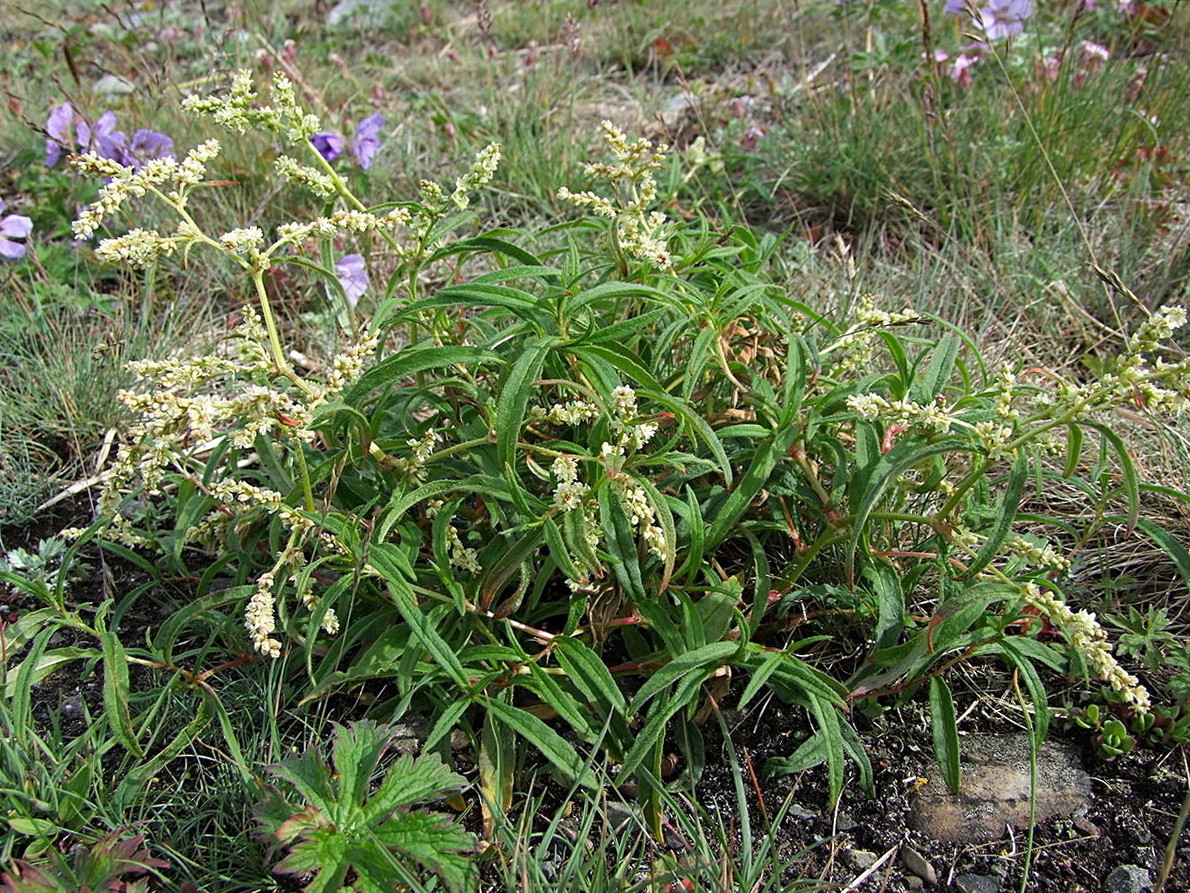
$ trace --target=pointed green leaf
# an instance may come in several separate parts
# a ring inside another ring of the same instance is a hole
[[[521,709],[491,698],[485,703],[489,712],[540,751],[544,757],[568,779],[593,789],[599,789],[598,781],[591,769],[586,766],[574,747],[543,721]]]
[[[735,642],[714,642],[691,651],[679,655],[651,676],[641,687],[633,698],[628,709],[629,713],[637,711],[651,698],[660,691],[687,674],[699,670],[705,670],[708,674],[740,652],[740,644]]]
[[[144,754],[133,730],[129,699],[130,693],[127,655],[115,632],[108,631],[101,634],[100,639],[104,671],[103,697],[105,712],[114,736],[130,753],[143,758]]]
[[[942,676],[933,676],[930,681],[929,698],[933,741],[935,756],[950,794],[958,794],[961,774],[957,724],[953,701],[949,688]]]

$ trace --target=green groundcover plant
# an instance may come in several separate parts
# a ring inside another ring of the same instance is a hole
[[[156,552],[167,565],[205,565],[198,606],[240,605],[243,625],[223,628],[224,648],[263,661],[289,657],[308,699],[386,680],[400,693],[388,716],[416,707],[431,718],[425,750],[446,753],[457,729],[475,746],[486,836],[511,801],[513,776],[526,740],[562,781],[577,788],[633,782],[653,834],[661,837],[663,754],[677,746],[693,779],[704,761],[700,723],[726,697],[743,707],[764,691],[805,709],[813,733],[774,772],[825,765],[832,798],[841,795],[849,762],[866,788],[872,772],[848,711],[929,685],[936,750],[949,785],[958,786],[957,730],[945,670],[961,661],[992,656],[1019,673],[1042,735],[1049,718],[1040,667],[1104,681],[1129,716],[1149,711],[1149,693],[1115,659],[1096,617],[1065,602],[1072,555],[1108,523],[1138,527],[1141,485],[1119,427],[1119,410],[1178,413],[1190,395],[1190,361],[1170,359],[1164,345],[1186,314],[1173,306],[1152,313],[1098,374],[1071,381],[1046,370],[985,365],[974,344],[944,322],[863,294],[843,321],[831,320],[765,278],[777,240],[666,215],[654,175],[669,163],[664,149],[603,124],[608,159],[587,166],[585,189],[559,188],[558,197],[586,215],[538,233],[475,229],[472,201],[496,173],[501,147],[488,146],[451,187],[424,181],[415,200],[366,202],[366,178],[337,153],[281,75],[263,96],[245,72],[223,93],[185,101],[241,140],[259,139],[277,177],[312,199],[308,217],[207,231],[203,192],[234,187],[217,173],[220,140],[132,165],[92,152],[74,157],[76,168],[106,181],[74,226],[102,261],[157,271],[213,251],[241,271],[250,294],[234,332],[209,354],[134,362],[139,384],[120,395],[134,416],[107,476],[97,526],[73,535]],[[321,367],[292,356],[272,286],[279,268],[297,268],[321,287],[339,334]],[[1086,496],[1081,521],[1024,513],[1026,495],[1059,482]],[[840,671],[828,637],[798,630],[813,615],[867,643],[865,656]],[[125,228],[144,198],[173,215],[173,229]],[[467,843],[453,835],[435,868],[451,887],[461,883],[455,856]],[[185,613],[151,644],[144,658],[168,662]],[[339,733],[335,761],[343,792],[353,751],[343,743],[363,728]],[[363,809],[363,775],[350,788],[351,809]],[[135,744],[132,718],[116,710],[123,736]],[[123,655],[104,633],[105,666]],[[279,773],[296,784],[296,763]]]

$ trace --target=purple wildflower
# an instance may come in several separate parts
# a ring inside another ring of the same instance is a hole
[[[361,121],[353,137],[351,147],[361,167],[366,170],[370,168],[372,160],[380,145],[379,132],[385,121],[383,115],[376,113]]]
[[[127,136],[121,131],[116,130],[117,120],[115,113],[109,110],[103,113],[95,122],[93,128],[84,121],[80,121],[77,126],[78,143],[84,152],[94,152],[104,158],[123,163],[127,147]]]
[[[26,253],[26,245],[12,239],[23,239],[29,236],[32,230],[32,221],[26,216],[11,214],[0,218],[0,256],[12,260],[20,259]],[[6,206],[4,200],[0,198],[0,213]]]
[[[945,7],[945,12],[953,14],[962,14],[965,10],[967,6],[967,0],[947,0]]]
[[[951,79],[965,87],[970,86],[972,79],[970,68],[979,61],[979,55],[969,56],[965,54],[961,54],[954,59],[950,74]]]
[[[103,114],[91,125],[75,113],[71,104],[67,102],[52,109],[46,122],[46,132],[49,138],[46,144],[46,164],[51,167],[57,163],[63,150],[69,151],[94,152],[104,158],[127,164],[128,142],[126,134],[116,129],[117,121],[115,113],[109,110]]]
[[[72,133],[74,121],[74,115],[71,103],[67,102],[52,109],[46,123],[46,132],[49,137],[46,143],[46,163],[48,167],[53,167],[59,159],[63,148],[74,149],[75,141]]]
[[[315,134],[310,137],[311,144],[327,162],[332,162],[342,154],[343,148],[343,141],[339,134],[328,132]]]
[[[990,42],[1018,34],[1023,30],[1023,21],[1034,15],[1031,0],[989,0],[988,4],[980,10],[980,24]]]
[[[363,256],[358,254],[349,254],[343,256],[335,265],[335,272],[350,305],[355,308],[359,300],[369,287],[370,281]]]
[[[173,145],[173,140],[166,135],[146,129],[139,129],[134,133],[130,142],[121,159],[121,163],[139,170],[147,161],[162,158],[174,158]]]

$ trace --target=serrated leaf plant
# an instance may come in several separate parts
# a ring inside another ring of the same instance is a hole
[[[291,84],[278,77],[267,105],[243,74],[229,93],[188,103],[238,133],[256,127],[312,163],[277,160],[278,173],[322,202],[313,218],[205,235],[191,202],[218,147],[206,142],[182,161],[133,171],[84,155],[81,168],[110,178],[77,235],[90,236],[130,197],[155,193],[182,221],[168,236],[132,230],[99,243],[98,255],[144,266],[193,250],[219,250],[244,271],[254,305],[222,353],[137,364],[145,385],[123,397],[137,414],[102,499],[111,538],[162,549],[166,561],[208,560],[228,573],[218,597],[246,601],[244,651],[274,659],[300,655],[310,698],[380,679],[394,682],[400,711],[415,703],[431,716],[430,750],[460,729],[476,749],[486,810],[502,809],[526,739],[568,784],[598,787],[597,761],[638,790],[655,833],[660,833],[662,757],[674,733],[696,778],[703,720],[726,697],[743,707],[764,690],[804,709],[809,734],[784,768],[825,764],[832,798],[840,796],[851,763],[866,788],[871,771],[847,707],[904,697],[928,681],[940,755],[952,779],[958,749],[946,670],[960,661],[994,657],[1019,671],[1043,734],[1048,717],[1040,667],[1103,679],[1138,713],[1148,709],[1148,692],[1116,660],[1097,618],[1063,598],[1072,563],[1064,544],[1084,544],[1107,523],[1139,526],[1140,478],[1116,423],[1117,410],[1180,413],[1190,397],[1190,364],[1165,348],[1186,313],[1173,306],[1151,313],[1097,376],[1073,382],[1050,370],[986,365],[971,341],[942,322],[863,294],[840,320],[794,298],[767,277],[777,240],[662,213],[654,173],[668,163],[663,149],[603,125],[610,161],[587,166],[588,188],[558,192],[587,217],[538,234],[492,231],[464,237],[470,197],[494,175],[498,149],[483,150],[452,191],[426,182],[417,201],[365,204],[309,141],[319,123],[298,108]],[[289,359],[265,281],[270,268],[294,263],[327,282],[344,328],[322,371],[302,372]],[[328,258],[334,238],[355,240],[386,284],[367,314],[349,302]],[[1024,508],[1026,495],[1061,480],[1088,496],[1083,518],[1041,518]],[[173,504],[175,530],[157,528],[128,506],[134,492]],[[314,847],[326,831],[320,814],[294,813],[285,833]],[[866,643],[843,671],[831,645],[848,637]]]
[[[77,845],[69,858],[51,847],[42,861],[14,860],[8,871],[0,875],[0,893],[143,893],[149,889],[148,876],[170,867],[166,861],[152,856],[150,850],[144,846],[144,836],[122,837],[119,829],[91,845]]]
[[[354,890],[363,893],[390,891],[399,883],[416,887],[422,878],[435,875],[449,891],[472,889],[476,868],[468,855],[475,850],[475,838],[447,816],[426,811],[424,805],[459,791],[467,782],[432,753],[416,757],[406,754],[392,761],[385,761],[394,733],[385,725],[365,721],[334,727],[331,764],[327,765],[314,748],[271,767],[272,774],[293,790],[291,794],[274,787],[255,811],[257,821],[286,854],[274,871],[306,878],[306,891]],[[348,888],[343,885],[350,872],[355,877]]]

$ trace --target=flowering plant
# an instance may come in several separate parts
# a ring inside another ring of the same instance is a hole
[[[430,750],[462,726],[486,753],[479,763],[489,809],[500,803],[514,735],[530,740],[559,773],[582,785],[598,784],[574,741],[600,747],[635,784],[659,834],[661,757],[675,723],[695,742],[702,702],[726,696],[734,673],[751,677],[738,699],[744,705],[764,686],[807,712],[815,731],[786,765],[826,764],[833,795],[839,795],[848,759],[870,783],[870,766],[843,708],[897,697],[930,679],[932,702],[949,703],[942,671],[957,661],[993,655],[1022,670],[1041,718],[1046,697],[1034,665],[1085,670],[1116,688],[1138,714],[1149,707],[1145,689],[1117,663],[1093,615],[1067,605],[1062,587],[1073,566],[1058,537],[1021,510],[1027,481],[1056,456],[1065,458],[1055,473],[1106,500],[1115,485],[1083,461],[1087,435],[1117,459],[1129,519],[1140,512],[1136,476],[1124,444],[1106,420],[1123,405],[1178,413],[1190,398],[1190,361],[1166,361],[1161,345],[1186,317],[1173,307],[1151,316],[1100,378],[1081,384],[1005,366],[981,375],[963,359],[964,341],[908,308],[890,313],[869,296],[839,325],[773,287],[764,276],[775,241],[677,224],[655,206],[664,149],[602,125],[612,161],[587,166],[599,188],[558,193],[595,217],[570,228],[570,247],[535,253],[502,231],[455,237],[471,198],[495,175],[499,146],[485,148],[451,189],[423,181],[417,202],[364,204],[329,162],[319,120],[298,106],[291,83],[278,76],[266,103],[242,73],[227,94],[188,99],[186,106],[237,133],[259,128],[297,154],[276,156],[275,173],[330,206],[309,219],[207,234],[192,201],[220,150],[216,140],[136,168],[87,152],[75,163],[108,181],[74,229],[88,239],[129,199],[152,195],[179,218],[172,232],[133,230],[100,241],[98,257],[141,266],[211,249],[244,271],[255,301],[222,352],[135,364],[144,385],[122,396],[137,414],[101,499],[107,537],[144,547],[164,537],[127,505],[129,493],[173,494],[179,529],[168,536],[174,556],[204,547],[237,557],[236,584],[207,598],[242,598],[249,651],[275,660],[301,649],[315,697],[377,676],[396,677],[403,696],[423,698],[434,717]],[[285,262],[318,274],[341,304],[342,340],[319,373],[300,371],[289,358],[264,273]],[[804,638],[798,628],[810,615],[865,623],[871,652],[845,677],[817,666],[810,651],[830,636]],[[385,253],[349,254],[326,266],[307,255],[309,245],[368,234]],[[386,284],[370,319],[359,311],[369,269]],[[427,289],[429,266],[449,260],[451,284]],[[566,738],[527,705],[541,702],[571,730]],[[1039,637],[1038,614],[1062,634],[1069,649]]]

